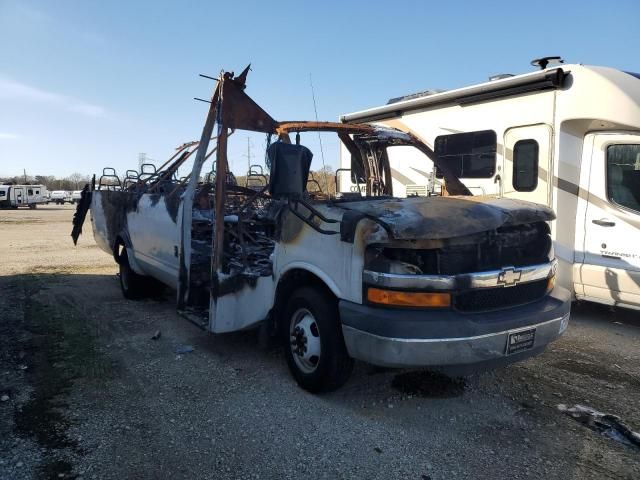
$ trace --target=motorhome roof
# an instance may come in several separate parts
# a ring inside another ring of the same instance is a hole
[[[446,91],[408,99],[378,107],[347,114],[341,116],[340,120],[345,123],[360,122],[369,122],[401,116],[405,112],[449,104],[465,105],[478,102],[507,97],[519,94],[562,88],[569,74],[581,69],[588,69],[606,77],[608,68],[602,67],[585,66],[577,64],[564,65],[556,66],[541,70]],[[640,78],[638,74],[630,72],[623,73]]]

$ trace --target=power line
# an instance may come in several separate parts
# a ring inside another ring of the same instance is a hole
[[[325,191],[329,192],[328,191],[328,186],[325,173],[326,168],[325,167],[325,162],[323,148],[322,140],[320,131],[318,129],[318,135],[321,153],[322,162],[323,168],[323,177],[325,177]],[[314,88],[312,80],[312,74],[310,73],[309,75],[314,109],[316,122],[318,122],[318,117],[316,100],[315,95]]]

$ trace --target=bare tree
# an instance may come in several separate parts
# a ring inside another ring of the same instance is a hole
[[[88,182],[88,178],[86,176],[76,172],[76,173],[71,174],[69,177],[65,178],[74,185],[74,190],[79,190],[79,186],[80,184],[84,184]]]
[[[325,165],[320,169],[314,172],[310,175],[310,179],[313,175],[313,177],[318,183],[322,191],[333,196],[336,192],[335,177],[334,172],[331,167]]]

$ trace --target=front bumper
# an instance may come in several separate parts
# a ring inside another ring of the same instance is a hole
[[[570,311],[570,293],[565,289],[557,287],[541,300],[529,304],[497,311],[478,313],[461,313],[453,311],[434,311],[381,308],[341,301],[339,305],[343,334],[348,352],[354,358],[376,365],[391,367],[431,367],[452,373],[486,369],[515,362],[539,353],[552,341],[558,338],[567,327]],[[517,353],[507,354],[507,342],[509,334],[536,327],[533,348]]]

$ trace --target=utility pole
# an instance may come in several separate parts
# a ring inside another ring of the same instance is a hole
[[[24,179],[24,184],[27,184],[27,180],[26,169],[23,169]]]
[[[147,162],[147,157],[146,153],[142,152],[141,151],[138,155],[138,161],[139,171],[142,172],[142,165],[149,162]]]
[[[247,171],[247,175],[249,174],[251,167],[251,155],[250,142],[250,138],[251,137],[247,136],[247,154],[242,156],[246,156],[247,158],[247,167],[248,165]]]

